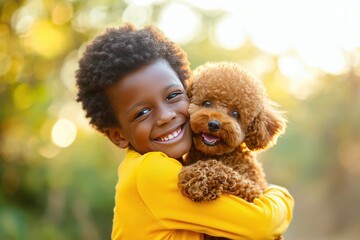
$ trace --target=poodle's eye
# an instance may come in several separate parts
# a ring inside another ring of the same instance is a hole
[[[205,101],[201,104],[205,107],[208,108],[212,106],[212,105],[211,101]]]
[[[230,115],[235,118],[240,118],[240,114],[236,111],[232,111]]]

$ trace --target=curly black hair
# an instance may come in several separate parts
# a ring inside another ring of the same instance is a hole
[[[191,73],[190,66],[185,53],[179,46],[164,36],[164,34],[154,26],[148,26],[142,29],[137,30],[132,24],[127,23],[123,27],[106,29],[105,32],[98,36],[87,46],[83,55],[79,62],[79,67],[76,73],[76,82],[78,89],[77,101],[82,103],[82,106],[86,113],[86,117],[90,118],[90,124],[103,134],[105,128],[119,126],[111,105],[105,91],[109,87],[119,81],[128,74],[133,72],[160,59],[165,59],[177,74],[184,87]]]

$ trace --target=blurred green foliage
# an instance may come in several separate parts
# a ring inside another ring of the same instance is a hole
[[[102,136],[89,127],[80,106],[75,101],[76,92],[74,74],[77,67],[77,61],[86,43],[106,27],[121,25],[125,19],[121,18],[131,1],[29,0],[6,1],[0,0],[0,229],[0,239],[109,239],[112,223],[112,212],[114,204],[114,191],[117,178],[117,168],[124,153],[113,146]],[[259,155],[265,167],[269,182],[287,187],[295,197],[296,205],[293,222],[285,235],[286,239],[353,239],[360,234],[358,227],[360,223],[360,190],[360,84],[359,63],[350,65],[347,72],[334,76],[318,72],[315,85],[307,85],[312,90],[304,97],[299,97],[288,89],[289,79],[283,75],[276,64],[278,56],[268,54],[260,50],[250,41],[241,47],[233,50],[223,49],[203,32],[212,31],[212,24],[222,15],[221,11],[210,12],[197,10],[203,19],[202,36],[183,45],[193,68],[207,61],[235,61],[251,68],[258,59],[266,59],[272,67],[260,75],[267,87],[269,95],[280,104],[288,118],[288,130],[275,147]],[[69,119],[76,128],[74,141],[60,147],[52,131],[59,119]],[[160,12],[168,1],[154,1],[153,5],[146,7],[152,11],[145,24],[157,22]],[[294,91],[300,94],[305,88],[299,88]]]

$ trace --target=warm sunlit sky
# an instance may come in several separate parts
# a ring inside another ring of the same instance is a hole
[[[282,74],[290,79],[293,91],[304,85],[314,84],[314,80],[319,72],[337,75],[345,73],[351,68],[360,64],[360,1],[356,0],[273,0],[269,1],[261,0],[191,0],[175,1],[153,0],[125,0],[129,5],[123,16],[123,20],[133,22],[139,25],[144,25],[151,14],[148,7],[157,3],[166,3],[160,15],[160,19],[156,24],[171,38],[177,42],[184,44],[201,39],[206,34],[199,11],[205,12],[207,16],[218,16],[220,12],[222,15],[211,28],[209,37],[223,48],[232,50],[240,47],[250,40],[256,47],[268,54],[278,56],[278,66]]]
[[[354,0],[279,0],[271,1],[255,0],[251,1],[233,0],[202,0],[194,1],[188,0],[183,3],[174,3],[167,6],[164,10],[159,25],[167,34],[179,42],[185,43],[192,40],[194,35],[201,31],[201,19],[191,6],[209,11],[223,10],[227,13],[216,23],[214,31],[214,37],[221,46],[229,49],[238,48],[247,40],[251,40],[257,47],[266,52],[284,57],[280,62],[281,69],[288,69],[283,72],[287,75],[300,68],[304,68],[302,64],[319,69],[330,74],[339,74],[345,72],[350,61],[357,60],[350,54],[360,47],[360,1]],[[149,0],[145,1],[136,0],[128,2],[152,2]],[[297,58],[301,58],[304,62],[296,62]],[[179,29],[186,29],[180,32]]]

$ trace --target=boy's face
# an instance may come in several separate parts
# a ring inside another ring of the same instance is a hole
[[[191,132],[188,121],[189,117],[188,109],[189,101],[183,86],[171,66],[164,60],[159,60],[154,63],[144,67],[126,76],[115,84],[116,85],[106,90],[113,108],[119,124],[119,128],[107,128],[106,132],[109,138],[117,145],[123,148],[131,145],[138,152],[142,154],[152,151],[159,151],[163,152],[169,156],[177,159],[189,151],[191,144]]]

